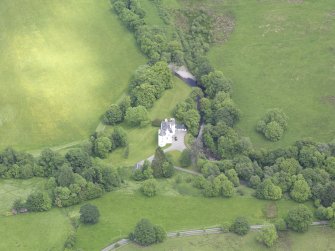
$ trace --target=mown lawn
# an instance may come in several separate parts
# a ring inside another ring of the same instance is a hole
[[[288,232],[281,234],[278,242],[272,248],[268,248],[256,241],[257,232],[252,232],[243,237],[231,233],[214,235],[190,237],[185,237],[172,239],[168,239],[163,243],[144,248],[133,244],[128,245],[119,249],[121,251],[130,251],[143,250],[148,251],[152,250],[159,251],[174,251],[172,250],[186,251],[190,250],[195,251],[209,250],[207,251],[222,250],[251,251],[255,250],[292,251],[298,250],[311,251],[317,250],[323,251],[334,250],[335,242],[334,236],[335,232],[334,230],[327,227],[313,227],[306,233],[301,234],[292,232]]]
[[[13,202],[17,199],[21,198],[21,199],[25,200],[30,193],[34,191],[39,191],[44,189],[44,187],[46,180],[42,178],[33,178],[31,179],[23,180],[15,179],[17,180],[11,179],[0,179],[0,215],[7,214],[5,213],[9,212],[12,206]]]
[[[242,135],[250,137],[256,147],[276,148],[289,145],[297,140],[309,137],[317,141],[328,142],[334,139],[335,129],[335,105],[334,101],[335,93],[335,49],[334,45],[335,35],[335,1],[331,0],[315,1],[311,0],[299,1],[244,0],[238,1],[202,1],[202,5],[218,14],[231,13],[235,18],[236,28],[226,44],[214,46],[210,51],[209,59],[217,69],[222,70],[225,75],[234,81],[234,91],[233,98],[242,111],[241,121],[237,126]],[[281,108],[289,117],[289,128],[280,142],[272,143],[267,141],[255,131],[256,124],[269,108]],[[190,2],[197,6],[198,1],[186,0],[181,2]]]
[[[69,232],[70,232],[71,228],[69,221],[60,209],[52,209],[51,211],[40,213],[31,213],[22,215],[10,216],[0,216],[0,233],[1,239],[0,246],[0,250],[15,250],[34,251],[51,250],[58,251],[63,250],[63,246]]]
[[[125,91],[127,87],[129,78],[135,69],[146,61],[136,46],[133,34],[129,33],[112,12],[109,0],[93,1],[78,0],[60,1],[53,0],[47,1],[34,0],[30,1],[20,1],[2,0],[0,4],[0,120],[0,149],[10,145],[20,149],[37,149],[43,147],[62,144],[87,138],[90,133],[94,131],[99,122],[99,118],[111,103],[116,102]]]
[[[172,231],[213,226],[217,226],[227,221],[231,221],[238,216],[246,216],[252,224],[263,223],[266,219],[265,209],[274,204],[277,216],[284,216],[290,208],[297,204],[292,201],[283,199],[277,202],[273,202],[258,200],[251,196],[248,192],[243,196],[237,195],[231,199],[215,198],[205,198],[200,195],[182,195],[180,193],[193,194],[192,187],[181,187],[183,183],[177,185],[172,181],[165,181],[160,186],[160,190],[158,196],[151,198],[144,197],[138,190],[140,184],[131,183],[129,188],[106,194],[101,198],[90,202],[99,208],[101,215],[99,223],[92,226],[87,226],[81,225],[78,231],[77,247],[87,250],[98,250],[112,242],[122,237],[126,237],[133,229],[137,222],[142,218],[148,218],[154,223],[162,226],[168,231]]]

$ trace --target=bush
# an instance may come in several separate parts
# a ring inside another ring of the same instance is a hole
[[[66,248],[70,249],[74,247],[76,242],[76,233],[73,231],[71,231],[66,240],[64,244],[64,248]]]
[[[40,192],[36,192],[29,195],[27,199],[26,206],[29,211],[48,211],[50,208],[51,210],[51,200],[48,194]]]
[[[182,167],[189,167],[191,164],[192,163],[191,158],[191,151],[188,149],[184,149],[182,153],[179,160],[181,164]]]
[[[278,238],[277,232],[275,226],[272,224],[267,224],[269,225],[265,225],[260,231],[257,236],[257,240],[262,243],[266,245],[268,247],[272,247],[277,240]]]
[[[144,181],[141,187],[141,189],[142,193],[148,197],[152,197],[156,195],[157,193],[158,185],[156,181],[157,180],[151,179],[147,179],[149,180]]]
[[[277,230],[280,231],[285,231],[287,230],[287,226],[285,220],[282,218],[280,218],[276,220],[275,225]]]
[[[95,224],[98,222],[100,215],[98,208],[95,206],[90,204],[86,204],[80,207],[80,221],[85,224]]]
[[[273,109],[268,111],[264,117],[258,122],[257,127],[257,131],[263,134],[268,140],[272,141],[276,141],[280,140],[284,132],[287,128],[288,124],[287,122],[288,118],[284,112],[278,109]]]
[[[21,200],[23,199],[16,199],[13,204],[12,209],[17,210],[15,211],[19,211],[21,209],[26,207],[26,204]]]
[[[129,125],[134,127],[139,126],[145,125],[145,124],[148,120],[148,114],[146,108],[142,106],[137,106],[139,107],[131,107],[127,109],[125,117],[125,120]]]
[[[134,232],[129,235],[131,239],[141,245],[146,246],[150,245],[154,243],[163,242],[163,241],[166,237],[166,232],[160,226],[156,226],[152,224],[149,220],[145,219],[141,219],[137,224],[135,228]]]
[[[290,210],[285,220],[287,224],[288,227],[293,230],[299,232],[305,232],[307,231],[309,226],[312,222],[313,215],[310,209],[306,206],[302,204],[301,204]]]
[[[228,233],[229,232],[231,227],[231,223],[229,222],[224,222],[221,227],[223,232],[224,233]]]
[[[104,124],[110,125],[114,125],[121,122],[123,119],[122,112],[119,106],[120,105],[113,104],[105,113],[102,120]]]
[[[164,229],[160,226],[154,226],[155,235],[156,239],[156,243],[160,243],[164,241],[166,239],[167,235]]]
[[[232,225],[231,224],[230,231],[231,231],[239,235],[246,235],[250,229],[249,223],[248,222],[246,218],[242,217],[238,217],[238,219],[237,217]]]

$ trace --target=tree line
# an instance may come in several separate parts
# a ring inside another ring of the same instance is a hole
[[[69,150],[64,156],[49,149],[43,150],[38,158],[34,158],[30,153],[18,152],[11,148],[6,149],[0,153],[0,178],[10,178],[25,179],[33,177],[41,177],[48,178],[45,187],[45,191],[37,191],[29,195],[26,201],[20,200],[16,200],[13,205],[13,209],[20,213],[25,210],[32,211],[44,211],[48,210],[53,206],[62,207],[66,207],[77,204],[83,201],[100,197],[105,192],[111,191],[121,186],[123,179],[123,170],[120,168],[113,168],[96,163],[92,157],[104,157],[107,152],[127,144],[127,140],[126,135],[121,128],[115,128],[112,134],[108,137],[100,135],[93,135],[90,142],[86,145],[79,148]]]

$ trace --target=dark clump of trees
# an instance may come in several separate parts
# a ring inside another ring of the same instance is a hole
[[[268,140],[272,141],[276,141],[280,140],[284,133],[287,129],[288,125],[288,118],[284,112],[279,109],[273,109],[268,111],[262,119],[258,122],[257,127],[257,131],[263,134]]]
[[[102,121],[105,124],[110,125],[114,125],[123,122],[128,108],[131,107],[131,100],[129,96],[125,96],[121,101],[119,104],[112,104],[108,110],[107,110],[103,116]]]
[[[74,149],[70,150],[63,156],[49,149],[43,150],[39,157],[35,158],[30,154],[18,152],[10,148],[6,149],[0,153],[0,178],[20,178],[43,177],[48,178],[46,189],[47,193],[38,192],[30,194],[26,201],[16,201],[12,208],[17,210],[26,209],[29,211],[45,211],[50,209],[53,205],[59,207],[65,207],[77,204],[83,201],[100,197],[104,191],[110,191],[121,186],[122,181],[120,169],[117,170],[112,168],[94,164],[90,154],[95,154],[96,147],[93,143],[93,151],[82,148]],[[112,135],[113,142],[117,147],[126,144],[125,135],[117,129]],[[30,172],[25,171],[30,170]]]
[[[148,197],[152,197],[156,195],[157,193],[158,188],[158,184],[156,180],[154,179],[149,179],[144,181],[141,187],[141,192]]]
[[[271,224],[267,224],[261,229],[257,236],[257,240],[261,243],[268,247],[272,247],[275,243],[277,241],[278,237],[277,231],[275,225]]]
[[[130,239],[143,246],[147,246],[152,244],[157,243],[163,242],[166,238],[166,233],[162,227],[155,225],[152,224],[149,220],[145,219],[141,219],[137,224],[135,228],[134,232],[129,235]]]
[[[51,210],[52,203],[50,198],[48,194],[47,193],[37,192],[29,195],[26,202],[26,208],[30,211],[40,212],[43,211],[48,211],[50,208]]]
[[[191,150],[187,149],[185,149],[181,154],[179,161],[180,161],[182,167],[189,167],[192,163],[192,154]]]
[[[110,135],[106,135],[102,133],[101,134],[95,133],[95,134],[91,136],[90,146],[92,154],[100,158],[106,158],[110,152],[111,152],[118,148],[127,147],[128,145],[128,139],[126,131],[121,127],[116,126],[113,131]],[[87,152],[86,154],[89,159],[89,155]]]
[[[307,231],[310,224],[312,223],[313,215],[310,209],[306,206],[302,204],[301,204],[290,210],[289,211],[287,216],[285,220],[287,224],[288,227],[293,230],[299,232],[305,232]]]
[[[175,118],[186,126],[189,132],[194,136],[198,134],[200,123],[200,115],[198,110],[197,109],[197,98],[198,96],[193,97],[191,92],[191,94],[189,98],[188,98],[183,102],[178,103],[174,109],[173,113]],[[202,92],[199,94],[197,95],[202,95]]]
[[[98,222],[100,215],[98,208],[94,205],[88,204],[84,204],[86,205],[81,206],[80,211],[80,221],[85,224],[95,224]]]
[[[243,217],[237,217],[233,223],[230,228],[230,231],[235,233],[239,235],[245,235],[249,232],[250,228],[250,226],[247,219]]]
[[[131,99],[133,106],[143,106],[148,109],[152,107],[155,101],[161,97],[165,89],[172,89],[172,74],[166,62],[161,61],[151,65],[145,65],[138,68],[135,72],[129,86],[129,91]]]
[[[167,178],[172,177],[172,176],[174,173],[174,167],[172,162],[173,161],[168,158],[160,147],[158,147],[155,152],[154,158],[151,165],[153,172],[153,176],[156,178]]]
[[[134,180],[138,181],[145,180],[152,178],[153,178],[153,171],[151,167],[151,163],[147,160],[145,160],[143,164],[140,168],[136,168],[134,171],[132,176]]]

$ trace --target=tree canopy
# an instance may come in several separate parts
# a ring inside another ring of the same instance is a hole
[[[85,224],[95,224],[98,222],[100,215],[98,208],[94,205],[88,204],[84,204],[86,205],[81,206],[80,211],[80,221],[84,223]]]

